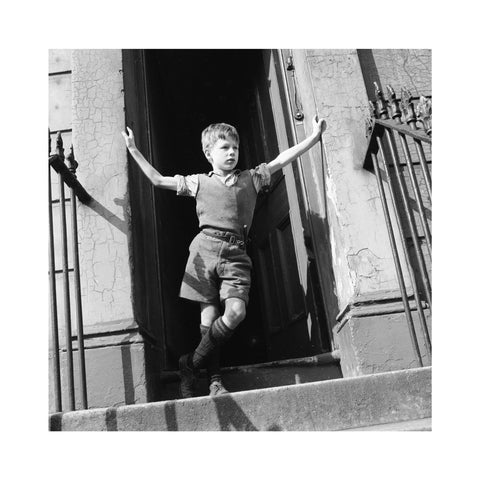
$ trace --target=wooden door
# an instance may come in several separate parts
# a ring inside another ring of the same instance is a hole
[[[134,300],[135,318],[144,337],[157,346],[159,353],[158,357],[163,366],[166,361],[163,318],[162,280],[159,267],[158,249],[151,247],[158,244],[159,240],[156,223],[152,221],[156,216],[156,208],[153,187],[137,167],[130,162],[128,166],[132,237],[131,245],[134,268],[133,294]],[[141,50],[123,50],[123,61],[126,123],[135,133],[136,144],[148,159],[152,157],[152,147],[149,112],[149,98],[146,79],[145,60],[145,52]]]
[[[308,260],[303,239],[300,213],[293,176],[288,167],[273,176],[269,193],[259,195],[250,236],[252,242],[249,249],[254,265],[255,281],[258,287],[266,340],[268,360],[274,360],[307,356],[319,352],[318,339],[316,334],[318,321],[315,308],[311,308],[307,301],[308,280]],[[278,89],[275,66],[270,55],[266,54],[262,66],[254,83],[248,102],[249,129],[246,142],[241,142],[249,166],[272,160],[278,155],[279,151],[288,148],[288,139],[279,140],[280,126],[282,112],[278,111],[276,119],[272,101],[278,93],[272,90]]]

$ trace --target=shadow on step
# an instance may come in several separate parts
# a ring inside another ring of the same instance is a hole
[[[219,426],[218,430],[223,431],[259,431],[242,409],[229,394],[212,398],[216,412]],[[174,402],[169,402],[165,410],[165,417],[168,431],[178,431],[184,429],[179,429],[176,413],[177,404]],[[266,429],[268,431],[281,431],[280,425],[273,424]]]

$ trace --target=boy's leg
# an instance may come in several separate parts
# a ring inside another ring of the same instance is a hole
[[[213,322],[220,316],[220,310],[218,306],[214,304],[207,304],[203,303],[200,305],[201,313],[201,320],[200,331],[202,339],[206,335]],[[221,382],[220,369],[220,349],[216,348],[211,355],[206,366],[207,370],[207,374],[209,385],[214,381]]]
[[[180,393],[183,398],[190,398],[195,396],[196,376],[187,354],[179,359],[180,379]],[[209,328],[215,319],[217,319],[220,315],[220,310],[219,305],[207,303],[200,303],[201,320],[200,330],[203,338],[204,332],[208,332]],[[216,352],[213,353],[208,365],[206,369],[210,368],[214,372],[219,374],[219,367],[218,348]],[[212,365],[209,364],[211,360]]]
[[[200,303],[201,321],[201,325],[206,327],[208,330],[212,324],[220,315],[220,309],[219,305],[210,303]]]
[[[216,396],[229,393],[227,389],[224,386],[222,381],[220,365],[220,348],[216,347],[208,359],[206,364],[208,385],[209,387],[209,392],[210,396]],[[200,330],[202,338],[208,334],[209,329],[210,328],[202,324],[200,326]]]
[[[215,350],[227,341],[232,335],[234,330],[241,322],[245,318],[246,310],[246,304],[243,299],[235,298],[227,298],[225,301],[225,311],[222,317],[219,316],[212,324],[207,333],[201,340],[195,351],[191,354],[182,356],[179,361],[180,377],[180,390],[183,398],[188,398],[194,396],[195,371],[206,366],[209,358]]]
[[[233,330],[243,321],[246,315],[246,304],[244,300],[240,298],[233,297],[225,299],[225,311],[223,316],[223,320],[226,326]]]
[[[238,298],[229,298],[225,300],[225,311],[223,316],[216,319],[212,324],[206,335],[202,339],[196,350],[191,357],[191,361],[190,365],[195,369],[197,369],[205,366],[208,359],[217,346],[218,348],[227,341],[232,335],[234,330],[241,322],[245,318],[246,310],[245,300]]]

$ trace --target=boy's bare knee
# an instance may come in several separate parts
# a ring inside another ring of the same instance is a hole
[[[224,317],[226,320],[227,326],[234,328],[243,321],[246,315],[246,308],[245,303],[243,300],[235,298],[231,298],[226,300]]]
[[[201,324],[208,327],[220,316],[220,307],[215,304],[207,304],[203,303],[200,305],[201,311]]]

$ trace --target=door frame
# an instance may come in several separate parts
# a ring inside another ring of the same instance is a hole
[[[319,238],[311,224],[309,212],[309,199],[305,183],[302,165],[300,161],[283,168],[290,207],[290,216],[299,276],[302,287],[306,298],[313,294],[313,308],[322,310],[316,316],[318,320],[314,326],[311,321],[311,316],[307,319],[310,336],[312,339],[312,328],[316,328],[324,350],[330,351],[334,348],[331,322],[326,315],[328,311],[323,292],[324,287],[322,280],[324,276],[319,267],[319,243],[325,239]],[[305,139],[305,130],[303,122],[294,121],[293,105],[287,73],[286,61],[289,54],[287,50],[272,50],[264,53],[265,72],[270,85],[269,91],[278,143],[280,152],[287,149]],[[308,292],[312,287],[309,269],[313,263],[320,286],[321,292]],[[306,244],[307,237],[312,247],[309,254]],[[320,144],[320,151],[321,161],[323,166],[323,148]],[[323,316],[326,329],[319,326]]]
[[[298,138],[291,110],[290,96],[286,79],[286,71],[281,50],[263,50],[265,76],[269,85],[269,94],[279,151],[283,151],[298,142]],[[156,274],[148,288],[153,288],[151,297],[155,299],[153,308],[157,315],[155,322],[148,303],[144,303],[144,294],[134,293],[137,313],[137,321],[142,331],[152,338],[154,343],[160,350],[161,364],[166,365],[165,315],[163,298],[162,273],[158,252],[154,248],[153,258],[146,259],[148,249],[143,249],[136,242],[136,238],[132,238],[133,248],[133,260],[138,266],[152,260],[155,266]],[[132,118],[144,125],[145,138],[138,139],[149,159],[151,151],[150,124],[144,50],[123,50],[123,61],[124,75],[130,75],[130,81],[125,83],[125,109],[127,124],[131,125]],[[300,283],[306,298],[312,288],[309,273],[311,260],[305,242],[305,232],[309,232],[308,223],[306,219],[307,213],[302,201],[305,197],[292,164],[283,169],[289,207],[289,212]],[[130,191],[131,200],[138,196],[137,203],[143,197],[143,209],[149,211],[137,216],[138,221],[149,223],[147,217],[156,218],[153,186],[149,190],[142,187],[141,191]],[[312,328],[319,328],[319,321],[313,323],[310,312],[306,321],[311,340],[312,336]],[[152,235],[154,239],[154,245],[158,245],[160,239],[155,227]],[[138,169],[129,168],[129,176],[137,177]],[[139,183],[140,179],[136,178],[131,184]],[[132,204],[132,218],[136,214]],[[319,337],[324,339],[325,333],[319,333]],[[329,341],[331,337],[330,329],[328,329]],[[332,348],[330,344],[326,349],[324,344],[324,350]],[[324,307],[323,305],[317,305],[313,308]],[[135,96],[137,104],[132,100]],[[143,277],[139,283],[143,284]]]
[[[157,214],[156,209],[154,188],[137,168],[128,161],[129,195],[132,227],[130,245],[132,256],[133,289],[132,293],[135,319],[144,338],[156,347],[158,360],[162,369],[167,364],[167,349],[165,335],[165,319],[161,270],[158,248],[151,249],[151,245],[159,245],[159,237],[155,220]],[[146,79],[145,49],[123,49],[122,54],[122,63],[124,83],[125,117],[125,124],[134,130],[136,143],[147,159],[152,159],[152,149],[148,87]]]

